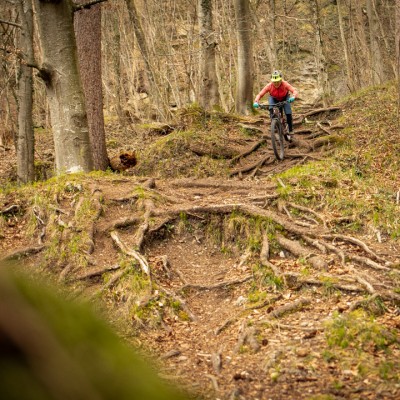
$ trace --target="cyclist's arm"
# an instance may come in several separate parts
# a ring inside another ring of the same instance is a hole
[[[267,85],[259,92],[254,101],[256,103],[258,103],[261,98],[267,93],[270,92],[270,84]]]
[[[291,94],[292,92],[292,96],[296,98],[298,97],[298,91],[291,85],[287,82],[285,82],[286,87]]]

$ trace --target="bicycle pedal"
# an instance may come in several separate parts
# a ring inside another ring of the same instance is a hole
[[[291,142],[292,142],[293,138],[292,135],[288,134],[285,134],[284,137],[286,141]]]

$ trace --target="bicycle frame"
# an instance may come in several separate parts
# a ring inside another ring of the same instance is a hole
[[[274,118],[278,119],[282,127],[282,130],[283,134],[287,134],[288,130],[287,123],[283,107],[287,102],[288,101],[283,101],[273,105],[269,105],[267,106],[268,108],[272,107],[272,118]]]
[[[277,160],[284,160],[284,137],[285,139],[288,132],[287,122],[284,113],[283,106],[288,102],[284,101],[271,105],[260,105],[260,109],[268,109],[272,108],[271,119],[271,141],[273,150]]]

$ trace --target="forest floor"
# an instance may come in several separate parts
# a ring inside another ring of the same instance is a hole
[[[358,215],[340,211],[310,184],[308,191],[314,201],[304,201],[303,181],[295,174],[283,174],[288,170],[324,160],[341,140],[337,133],[344,128],[336,119],[343,110],[335,109],[306,112],[297,123],[294,142],[287,145],[285,161],[275,161],[264,122],[258,117],[239,122],[227,122],[224,136],[229,138],[231,155],[221,176],[167,178],[159,171],[140,176],[141,163],[122,174],[70,176],[18,190],[5,190],[1,195],[0,211],[3,216],[0,232],[0,250],[4,259],[24,259],[24,265],[52,276],[83,297],[93,299],[98,307],[108,310],[108,317],[126,339],[152,354],[160,376],[181,386],[196,399],[400,399],[400,342],[399,243],[382,232],[372,231]],[[198,158],[204,158],[219,146],[204,143],[200,148],[192,141],[186,148]],[[315,166],[307,172],[314,174],[328,191],[347,183],[328,176],[319,176]],[[113,139],[122,143],[130,142],[126,132],[114,130]],[[2,164],[4,177],[14,155],[11,149],[4,153],[10,162]],[[141,145],[148,147],[160,137],[151,134]],[[42,141],[38,151],[49,155],[48,142]],[[176,170],[184,170],[190,162],[187,158],[185,165],[175,165]],[[314,121],[305,127],[306,119]]]

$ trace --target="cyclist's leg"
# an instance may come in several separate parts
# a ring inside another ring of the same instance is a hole
[[[284,106],[284,110],[286,115],[286,118],[288,125],[289,132],[292,132],[293,128],[293,122],[292,111],[290,103],[286,103]]]
[[[273,108],[272,106],[278,103],[277,99],[271,96],[270,95],[268,100],[269,106],[270,118],[272,118],[273,112]]]

